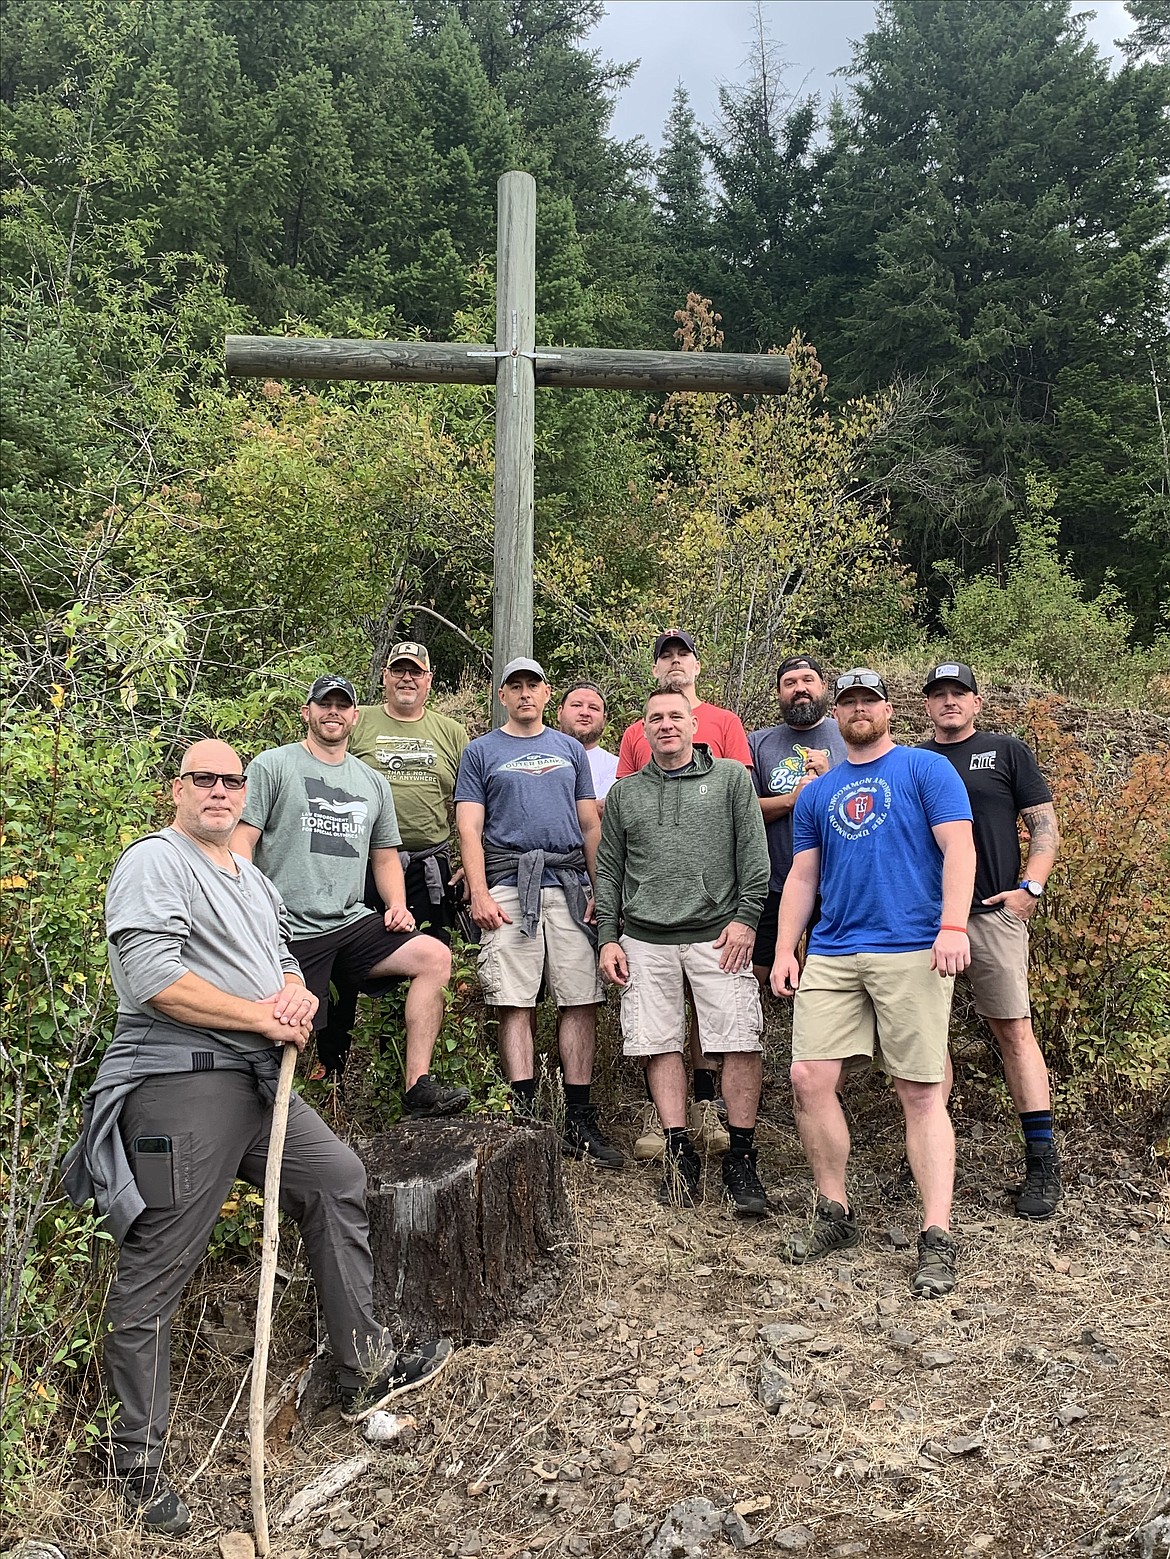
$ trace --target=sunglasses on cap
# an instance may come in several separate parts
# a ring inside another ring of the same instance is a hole
[[[886,684],[880,675],[875,672],[867,670],[846,672],[835,680],[835,690],[838,695],[854,687],[862,687],[879,693],[884,701],[887,697]]]
[[[222,774],[209,771],[188,771],[179,775],[179,780],[190,779],[195,789],[212,790],[218,781],[229,791],[238,791],[243,789],[246,783],[246,776],[242,774]]]

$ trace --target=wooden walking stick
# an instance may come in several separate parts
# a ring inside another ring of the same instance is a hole
[[[251,1487],[251,1504],[256,1551],[262,1559],[270,1553],[264,1479],[265,1463],[265,1412],[267,1365],[278,1248],[279,1188],[289,1106],[298,1052],[295,1044],[287,1043],[284,1048],[273,1109],[265,1177],[261,1268],[256,1316],[254,1349],[249,1408]]]

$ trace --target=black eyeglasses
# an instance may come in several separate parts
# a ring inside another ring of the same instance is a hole
[[[861,687],[877,691],[884,700],[887,696],[887,690],[884,681],[877,673],[866,670],[847,673],[837,678],[835,684],[835,690],[839,693],[854,687]]]
[[[179,780],[190,779],[196,788],[206,790],[213,789],[217,782],[222,783],[227,791],[238,791],[243,789],[246,783],[246,776],[242,774],[223,774],[207,771],[188,771],[179,775]]]

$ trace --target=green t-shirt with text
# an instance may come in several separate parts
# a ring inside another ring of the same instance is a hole
[[[456,720],[428,708],[419,720],[409,721],[393,718],[382,705],[363,706],[348,745],[348,751],[382,775],[391,787],[404,848],[408,850],[446,842],[450,836],[450,807],[461,755],[468,742],[467,732]]]

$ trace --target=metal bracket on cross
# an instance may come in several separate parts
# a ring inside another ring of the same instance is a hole
[[[514,309],[510,312],[511,334],[511,347],[504,350],[468,350],[466,356],[470,358],[510,359],[512,364],[511,381],[511,393],[514,398],[520,394],[517,370],[518,359],[522,357],[529,360],[535,365],[538,359],[562,361],[563,354],[536,349],[523,351],[518,345],[518,312]]]

